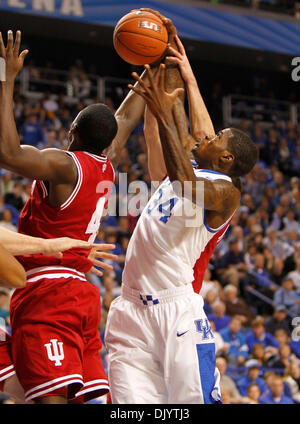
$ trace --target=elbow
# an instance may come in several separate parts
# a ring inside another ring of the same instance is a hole
[[[192,134],[195,139],[198,140],[204,139],[208,135],[205,131],[201,130],[194,130]]]
[[[1,142],[1,139],[0,141],[0,163],[4,165],[9,165],[14,163],[15,161],[17,156],[17,152],[10,152],[6,151],[3,145],[4,143]]]
[[[9,282],[8,282],[11,287],[16,288],[21,288],[25,287],[26,283],[26,273],[23,267],[21,266],[22,269],[17,269],[11,277]]]

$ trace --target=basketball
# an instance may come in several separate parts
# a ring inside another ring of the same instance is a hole
[[[134,65],[139,65],[150,64],[156,61],[162,56],[166,49],[168,41],[168,33],[166,28],[161,19],[152,13],[136,10],[127,14],[120,19],[115,28],[113,36],[113,43],[116,51],[123,60]]]

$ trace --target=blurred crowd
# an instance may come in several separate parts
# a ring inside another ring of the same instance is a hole
[[[208,2],[218,4],[224,4],[235,5],[245,7],[249,7],[255,9],[259,9],[279,13],[288,14],[294,16],[298,19],[300,19],[300,2],[296,0],[207,0]]]
[[[268,130],[258,121],[241,120],[240,128],[248,133],[258,146],[260,153],[259,161],[251,173],[242,180],[242,195],[241,206],[234,216],[230,228],[214,253],[205,274],[201,293],[205,302],[205,311],[215,332],[216,340],[217,365],[220,371],[223,403],[300,403],[300,326],[300,272],[300,123],[295,126],[289,121],[275,120]],[[70,102],[67,95],[61,94],[55,96],[47,94],[40,98],[26,98],[16,89],[14,109],[18,132],[22,143],[42,148],[52,147],[66,149],[68,145],[67,132],[73,119],[85,105],[98,99],[90,99],[90,91],[83,75],[81,80],[74,72],[70,77],[77,101]],[[90,273],[86,277],[99,288],[102,301],[102,316],[99,330],[103,341],[107,315],[112,301],[120,294],[122,275],[127,247],[138,218],[129,214],[126,216],[106,216],[102,222],[95,242],[115,243],[118,260],[113,262],[114,272],[105,272],[102,278]],[[19,214],[29,195],[32,182],[4,170],[0,170],[0,225],[17,232]],[[118,188],[120,173],[127,173],[127,184],[137,180],[143,181],[150,187],[151,182],[147,168],[147,152],[142,121],[132,134],[122,154],[116,174],[116,200],[119,205],[123,200]],[[0,320],[9,329],[9,318],[8,309],[11,292],[0,288]],[[119,92],[105,99],[105,103],[114,111],[124,93]],[[107,353],[104,345],[100,356],[106,368]]]

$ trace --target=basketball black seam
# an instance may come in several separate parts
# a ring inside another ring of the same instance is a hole
[[[125,31],[122,30],[117,32],[117,35],[123,32],[127,33],[136,34],[142,36],[143,36],[157,40],[167,45],[169,43],[167,42],[166,42],[156,37],[149,35],[138,33],[140,32],[128,31],[127,30]]]
[[[159,55],[157,54],[153,56],[149,55],[145,55],[140,53],[138,53],[131,49],[122,42],[118,37],[118,36],[116,37],[117,39],[120,43],[121,44],[127,49],[133,53],[137,56],[149,57],[153,57],[151,58],[159,56],[159,57],[163,54]]]

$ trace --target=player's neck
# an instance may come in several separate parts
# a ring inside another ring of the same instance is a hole
[[[77,151],[82,151],[93,154],[99,156],[103,153],[102,152],[96,149],[90,148],[92,147],[82,146],[74,145],[72,144],[68,149],[68,151],[74,152]]]
[[[211,163],[209,162],[202,161],[198,160],[200,161],[196,161],[198,170],[199,169],[203,169],[212,171],[221,173],[227,175],[228,175],[223,169],[217,168]]]

